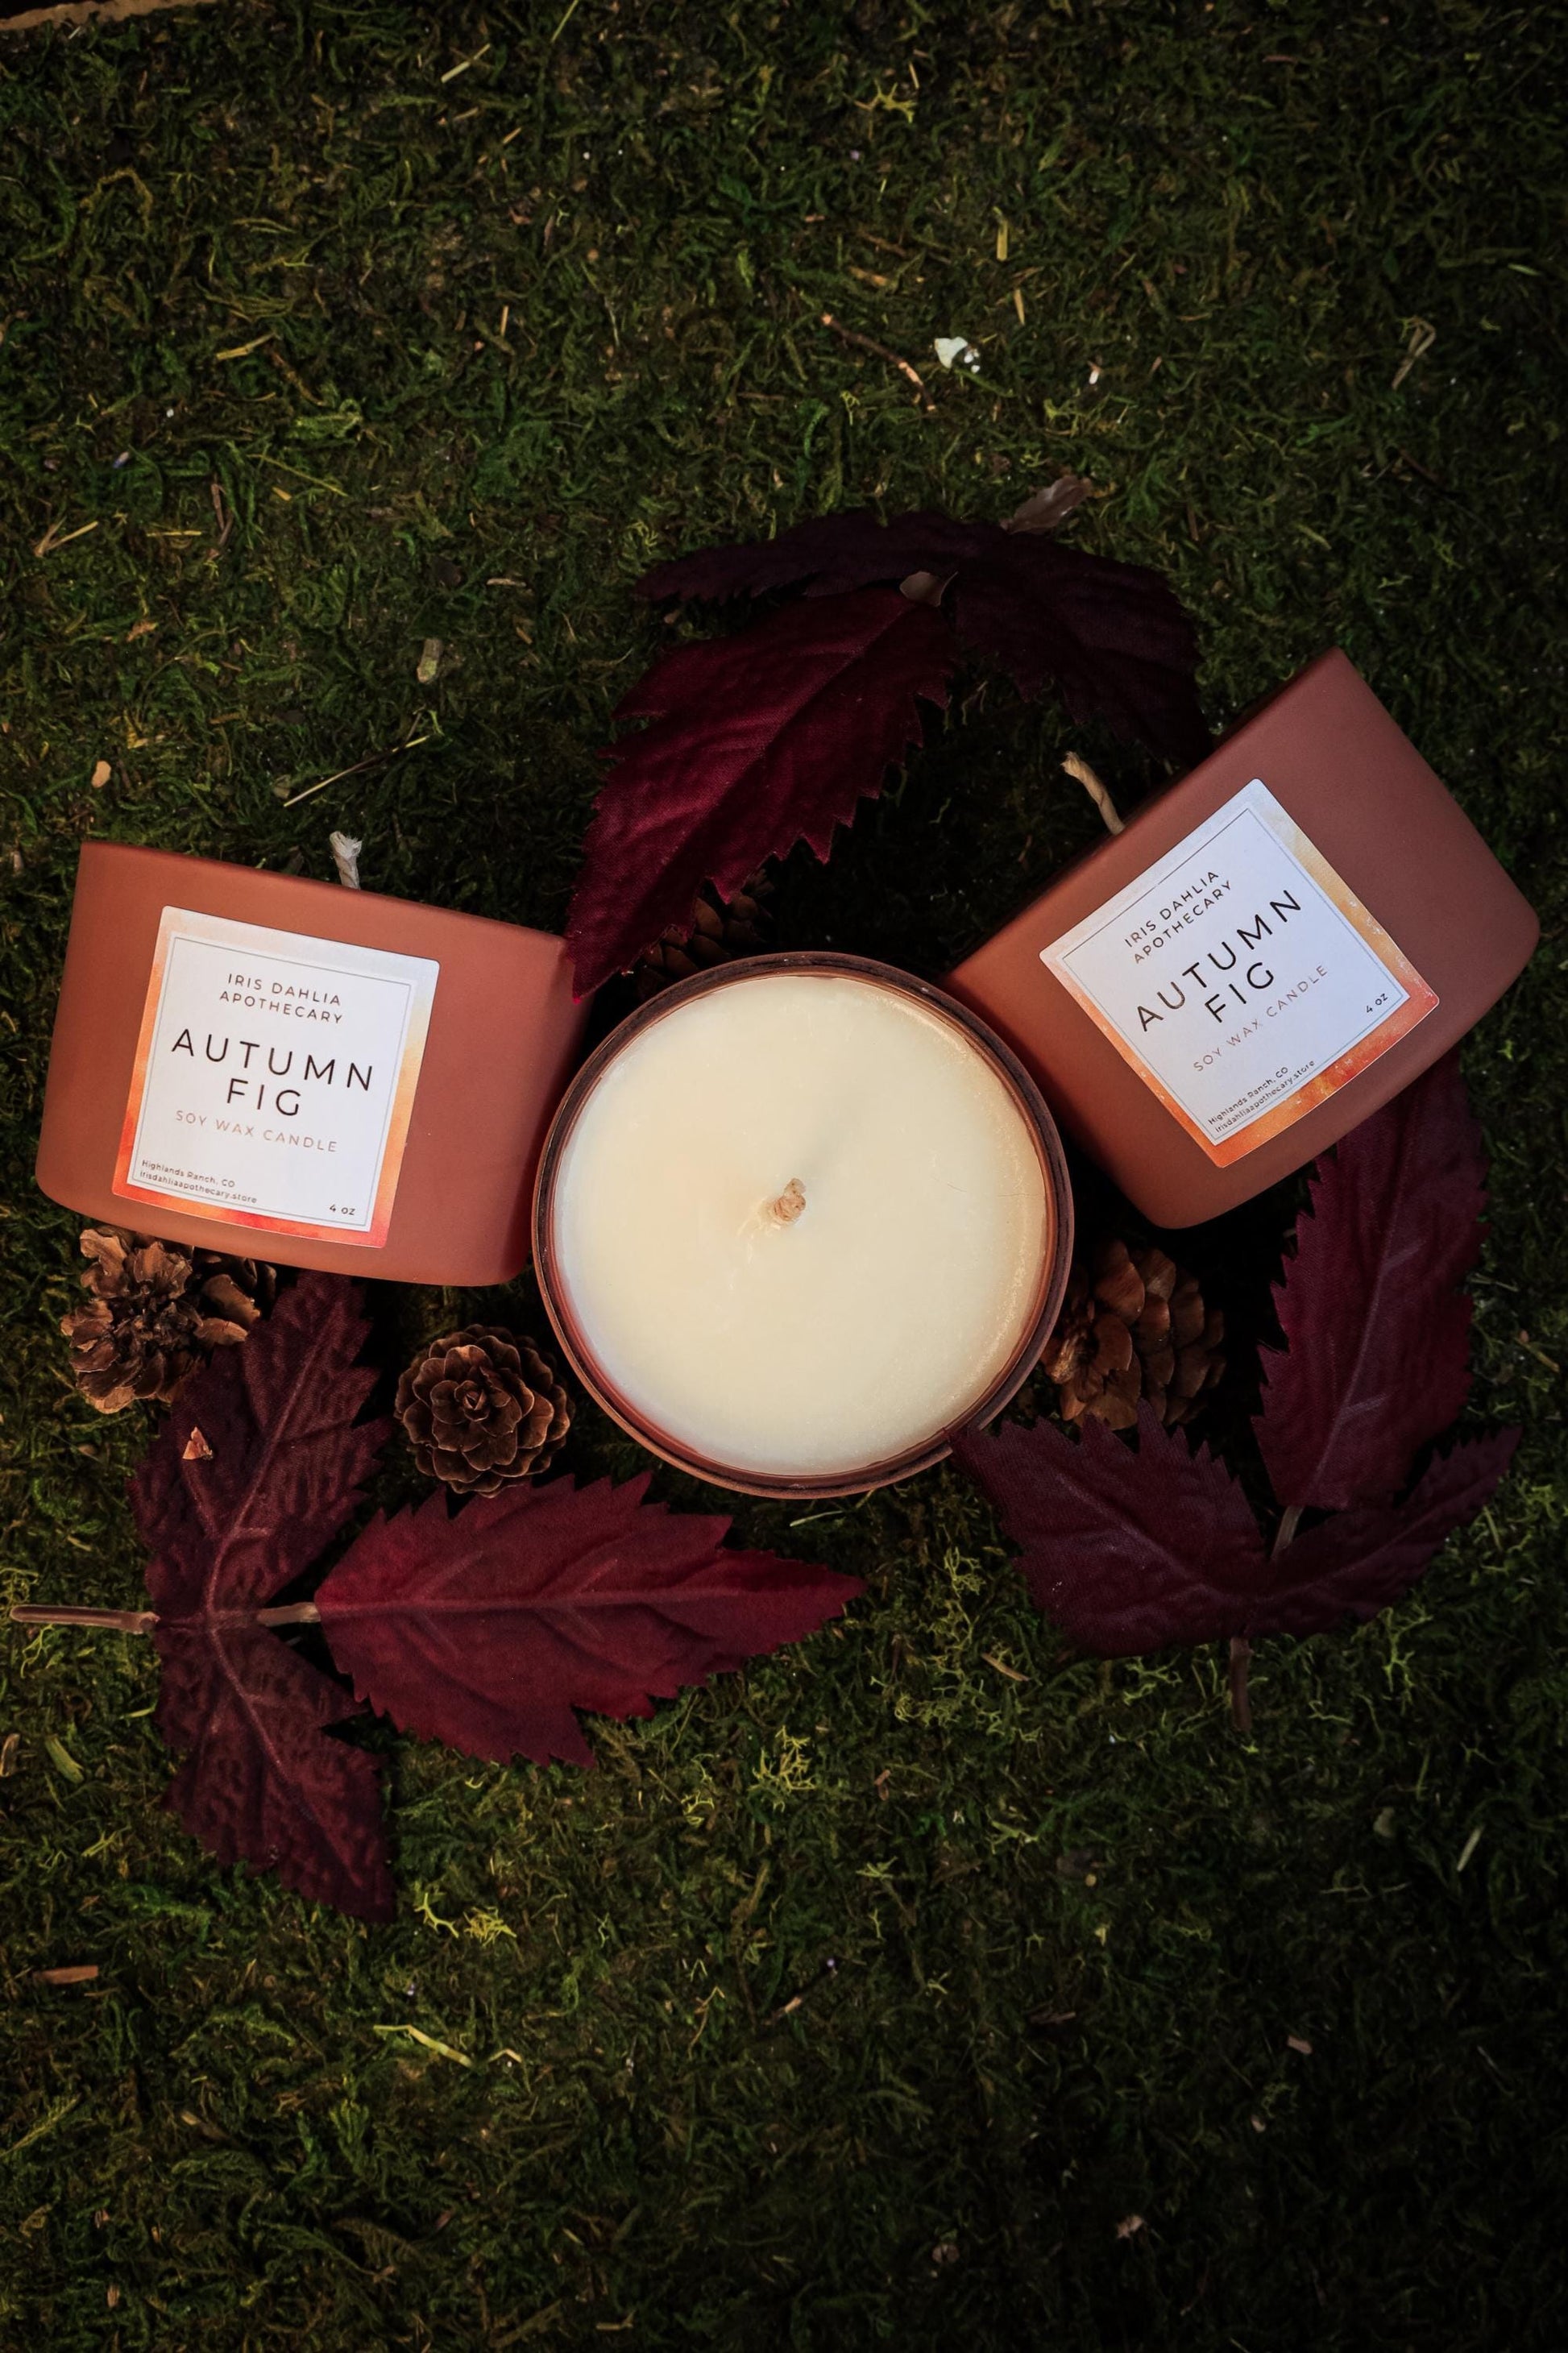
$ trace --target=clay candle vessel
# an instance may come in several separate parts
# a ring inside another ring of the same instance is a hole
[[[535,1205],[535,1258],[542,1292],[561,1342],[584,1385],[642,1444],[700,1477],[749,1493],[795,1497],[858,1493],[921,1469],[944,1454],[954,1425],[997,1411],[1034,1366],[1060,1302],[1070,1254],[1071,1208],[1058,1137],[1032,1082],[983,1025],[927,985],[868,960],[827,954],[787,954],[750,959],[690,979],[654,998],[612,1034],[580,1072],[561,1108],[543,1156]]]
[[[37,1175],[44,1192],[87,1217],[186,1243],[311,1268],[423,1283],[482,1286],[513,1277],[527,1259],[529,1203],[539,1149],[579,1042],[585,1008],[574,1005],[563,944],[538,932],[360,891],[133,847],[90,842],[83,849],[50,1062]]]
[[[1523,967],[1539,936],[1534,914],[1453,799],[1341,652],[1321,657],[1220,744],[1212,755],[1079,862],[950,976],[947,986],[1011,1042],[1061,1117],[1136,1205],[1161,1226],[1181,1226],[1216,1215],[1304,1165],[1374,1111],[1466,1034]]]

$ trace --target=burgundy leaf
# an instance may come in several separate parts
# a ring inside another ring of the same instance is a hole
[[[390,1427],[385,1421],[354,1424],[377,1376],[356,1361],[368,1334],[358,1285],[344,1277],[308,1272],[286,1292],[242,1345],[222,1349],[182,1389],[158,1438],[131,1484],[138,1528],[153,1555],[145,1579],[154,1605],[164,1620],[258,1607],[306,1569],[352,1514]]]
[[[450,1515],[442,1495],[390,1520],[378,1515],[356,1539],[316,1596],[333,1656],[361,1694],[407,1731],[499,1762],[520,1753],[537,1761],[594,1762],[574,1710],[621,1717],[651,1715],[653,1702],[817,1630],[863,1588],[818,1566],[723,1547],[728,1519],[675,1514],[645,1501],[647,1473],[615,1490],[607,1480],[579,1491],[569,1478],[515,1487]]]
[[[188,1753],[164,1799],[186,1829],[226,1865],[241,1860],[256,1870],[270,1869],[300,1895],[366,1919],[385,1921],[394,1914],[394,1892],[385,1847],[379,1765],[369,1754],[329,1735],[324,1728],[354,1711],[347,1694],[254,1619],[162,1623],[153,1630],[163,1668],[158,1721],[166,1742]]]
[[[1481,1510],[1507,1470],[1520,1435],[1511,1430],[1461,1442],[1432,1463],[1405,1503],[1337,1514],[1267,1560],[1252,1512],[1223,1465],[1165,1430],[1146,1403],[1140,1408],[1138,1451],[1133,1452],[1097,1419],[1085,1419],[1077,1443],[1054,1423],[1005,1424],[994,1438],[966,1431],[954,1440],[953,1455],[993,1501],[1034,1601],[1083,1649],[1110,1657],[1235,1635],[1307,1634],[1336,1628],[1349,1615],[1366,1620],[1399,1599],[1417,1578],[1450,1533]]]
[[[1211,746],[1194,683],[1198,651],[1192,624],[1165,581],[1155,572],[1067,547],[1045,533],[999,533],[983,562],[960,565],[943,599],[959,636],[974,651],[1006,671],[1027,700],[1054,683],[1075,723],[1104,717],[1117,733],[1185,768],[1200,763]]]
[[[953,1454],[994,1504],[1033,1600],[1081,1647],[1105,1656],[1131,1655],[1174,1642],[1194,1643],[1241,1630],[1267,1568],[1259,1532],[1241,1490],[1220,1461],[1163,1428],[1146,1402],[1140,1407],[1136,1452],[1096,1419],[1085,1418],[1077,1441],[1054,1423],[1004,1424],[993,1438],[971,1430],[953,1440]]]
[[[810,519],[785,529],[771,540],[716,545],[656,565],[637,583],[637,594],[654,602],[670,597],[716,601],[805,584],[810,596],[822,596],[883,582],[897,582],[917,569],[950,574],[962,562],[982,556],[993,532],[1001,536],[1000,526],[958,520],[937,511],[916,510],[883,524],[869,508]]]
[[[1403,1484],[1417,1450],[1453,1423],[1467,1398],[1469,1302],[1458,1288],[1479,1252],[1484,1171],[1479,1134],[1452,1052],[1349,1135],[1320,1166],[1277,1297],[1288,1348],[1261,1351],[1266,1384],[1256,1430],[1276,1493],[1288,1505],[1341,1507],[1389,1501]]]
[[[1447,1456],[1436,1457],[1408,1499],[1397,1506],[1374,1506],[1339,1513],[1289,1543],[1274,1565],[1268,1589],[1260,1595],[1245,1629],[1250,1633],[1284,1632],[1303,1635],[1338,1626],[1348,1613],[1365,1620],[1401,1598],[1418,1578],[1451,1532],[1481,1511],[1509,1467],[1521,1433],[1512,1429],[1458,1442]]]
[[[927,572],[946,584],[942,601],[960,637],[977,653],[1006,670],[1027,699],[1055,683],[1075,722],[1104,716],[1120,733],[1184,766],[1204,758],[1210,743],[1195,693],[1196,643],[1192,621],[1159,574],[1062,545],[1048,533],[917,511],[884,525],[864,510],[806,521],[763,543],[710,548],[653,568],[637,586],[643,596],[717,598],[803,584],[812,598]]]
[[[376,1376],[355,1362],[367,1333],[357,1285],[339,1276],[305,1274],[241,1345],[221,1350],[184,1389],[132,1487],[134,1514],[152,1555],[146,1582],[160,1620],[153,1634],[164,1666],[157,1721],[167,1744],[188,1754],[168,1798],[182,1821],[223,1860],[274,1869],[299,1893],[373,1919],[391,1914],[377,1765],[324,1730],[354,1710],[346,1695],[254,1620],[255,1609],[305,1570],[353,1512],[389,1425],[354,1423]]]
[[[587,838],[584,866],[567,923],[580,995],[630,964],[667,929],[689,929],[695,901],[705,880],[728,900],[769,856],[784,854],[801,839],[826,860],[836,825],[851,821],[858,797],[879,794],[886,773],[921,736],[920,700],[943,706],[956,650],[952,630],[935,609],[876,586],[841,596],[791,604],[732,638],[689,644],[671,652],[627,695],[616,716],[653,723],[617,748]]]

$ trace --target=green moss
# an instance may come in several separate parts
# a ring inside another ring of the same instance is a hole
[[[1433,0],[1382,18],[1326,5],[776,7],[417,7],[283,0],[0,44],[0,349],[4,1153],[0,1595],[131,1601],[140,1571],[122,1488],[145,1431],[95,1417],[68,1389],[53,1322],[72,1295],[74,1221],[33,1194],[29,1168],[76,846],[89,832],[330,875],[330,829],[362,835],[369,885],[540,923],[563,915],[611,707],[666,634],[627,586],[653,556],[861,500],[994,514],[1068,464],[1100,486],[1075,537],[1167,569],[1201,619],[1209,707],[1222,720],[1330,639],[1343,643],[1539,900],[1546,944],[1468,1054],[1494,1159],[1491,1242],[1478,1293],[1478,1412],[1526,1422],[1520,1472],[1404,1608],[1351,1639],[1268,1646],[1256,1664],[1257,1743],[1228,1732],[1217,1657],[1084,1664],[1027,1609],[985,1511],[950,1473],[797,1526],[782,1507],[742,1507],[747,1536],[855,1568],[871,1588],[843,1628],[634,1726],[596,1726],[597,1773],[499,1771],[391,1742],[401,1920],[371,1933],[208,1862],[163,1814],[151,1657],[130,1640],[52,1633],[0,1648],[0,1736],[21,1735],[0,1799],[0,2340],[59,2348],[777,2347],[1534,2348],[1562,2343],[1563,1612],[1562,926],[1563,134],[1558,12]],[[781,930],[940,968],[1092,831],[1093,811],[1056,773],[1067,723],[992,690],[855,827],[830,870],[791,862]],[[1288,1208],[1268,1203],[1234,1244],[1192,1244],[1245,1335]],[[585,1417],[571,1467],[627,1470],[635,1450]],[[823,311],[910,360],[932,395],[821,326]],[[1084,738],[1124,798],[1152,780],[1139,754]],[[930,346],[947,332],[979,343],[981,374],[944,375]],[[87,1959],[95,1983],[51,1989],[34,1971]]]

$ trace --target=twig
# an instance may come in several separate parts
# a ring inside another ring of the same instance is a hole
[[[392,760],[405,752],[431,739],[426,733],[354,764],[321,780],[289,797],[282,806],[287,808],[335,783]]]
[[[411,2023],[402,2022],[389,2025],[374,2024],[370,2031],[383,2036],[405,2035],[440,2057],[466,2068],[471,2068],[474,2063],[470,2057],[449,2044],[430,2035]]]
[[[1061,762],[1062,770],[1084,787],[1094,803],[1108,830],[1114,836],[1124,831],[1124,824],[1107,787],[1093,767],[1076,752],[1069,752]]]
[[[1402,448],[1396,452],[1396,461],[1404,463],[1428,483],[1447,495],[1454,495],[1451,487],[1414,457],[1407,449]]]
[[[97,530],[100,526],[100,521],[95,519],[69,532],[59,533],[58,524],[51,524],[33,548],[33,554],[36,558],[42,560],[79,538]]]
[[[835,1978],[838,1965],[836,1959],[830,1957],[804,1988],[768,2016],[762,2023],[771,2028],[798,2011],[808,1998]]]
[[[487,41],[479,49],[439,76],[439,84],[444,86],[468,70],[486,55],[492,46]]]
[[[847,328],[829,311],[821,313],[821,323],[850,345],[863,349],[900,370],[915,387],[924,406],[929,409],[933,406],[924,381],[913,365],[888,347],[856,331]]]
[[[308,405],[318,407],[324,405],[321,398],[312,392],[274,343],[267,352],[268,360]]]

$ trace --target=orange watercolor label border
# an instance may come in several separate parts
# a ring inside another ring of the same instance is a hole
[[[1265,824],[1406,994],[1386,1018],[1297,1089],[1216,1142],[1175,1097],[1131,1041],[1057,955],[1058,943],[1041,951],[1041,960],[1144,1082],[1169,1114],[1217,1166],[1229,1166],[1325,1103],[1427,1017],[1440,999],[1391,936],[1259,779],[1254,778],[1204,823],[1209,825],[1239,799]],[[1191,835],[1152,863],[1150,873],[1179,857],[1191,842]],[[1107,907],[1132,895],[1145,883],[1142,877],[1106,902]]]
[[[324,947],[352,957],[354,945],[182,909],[164,907],[153,956],[110,1190],[121,1198],[244,1229],[368,1248],[385,1247],[422,1063],[439,967],[431,959],[398,956],[397,961],[419,968],[408,984],[410,999],[398,1073],[383,1134],[377,1187],[367,1228],[282,1219],[133,1183],[130,1179],[171,945],[177,935],[239,949],[266,940],[288,944],[285,952],[298,959],[300,950]],[[378,959],[396,953],[366,947],[363,955]],[[363,975],[363,968],[346,960],[337,968]]]

